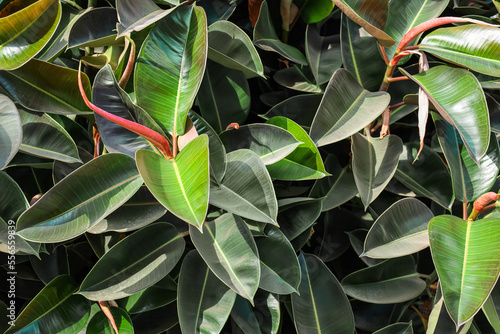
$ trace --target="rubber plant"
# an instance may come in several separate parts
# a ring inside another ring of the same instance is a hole
[[[500,118],[500,25],[498,1],[375,0],[209,0],[191,1],[169,0],[67,0],[9,1],[0,1],[0,245],[2,270],[0,330],[5,333],[410,333],[500,333],[500,288],[496,287],[500,273],[499,148]]]

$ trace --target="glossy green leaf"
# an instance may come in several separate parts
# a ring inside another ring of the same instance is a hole
[[[81,14],[79,11],[70,5],[64,2],[61,2],[62,8],[61,18],[58,26],[51,38],[41,51],[37,54],[37,58],[41,60],[49,62],[53,62],[66,48],[68,43],[68,39],[71,28]]]
[[[39,279],[45,284],[49,284],[50,281],[61,275],[70,275],[70,266],[69,266],[67,249],[63,246],[59,246],[54,249],[50,254],[42,253],[39,258],[32,256],[30,258],[30,263],[34,271]]]
[[[403,73],[418,84],[426,93],[430,100],[437,109],[443,118],[445,119],[457,129],[467,149],[473,160],[477,162],[486,152],[489,143],[490,129],[488,111],[484,94],[477,79],[467,70],[460,68],[454,68],[440,65],[432,68],[426,71],[412,76],[403,69],[400,69]]]
[[[279,206],[278,222],[282,231],[289,240],[293,240],[306,231],[314,224],[320,215],[322,205],[320,200],[311,198],[304,197],[304,198],[299,197],[297,198],[291,198],[283,199],[278,202]]]
[[[429,246],[427,229],[428,223],[434,216],[431,210],[424,204],[417,199],[409,198],[405,198],[396,202],[380,215],[370,229],[365,239],[363,255],[373,258],[391,258],[403,256],[415,253]]]
[[[300,14],[302,19],[308,24],[316,23],[326,18],[331,12],[334,7],[333,1],[329,0],[318,0],[312,1],[307,0],[303,1],[300,1],[304,4],[301,6],[301,10]]]
[[[200,109],[202,115],[205,119],[214,129],[218,133],[224,130],[231,123],[244,123],[248,115],[250,108],[250,91],[247,80],[242,72],[224,67],[214,62],[208,61],[203,79],[197,96]]]
[[[488,321],[495,331],[496,332],[500,332],[500,321],[496,308],[494,301],[491,295],[490,295],[485,302],[482,307],[482,310],[488,320]]]
[[[214,0],[210,2],[200,2],[199,5],[204,8],[204,9],[207,14],[208,24],[209,26],[217,22],[227,20],[233,13],[237,6],[237,2],[233,0]]]
[[[166,276],[155,284],[132,295],[118,301],[119,306],[120,306],[130,314],[134,314],[141,313],[162,307],[173,302],[177,299],[177,284],[170,276]]]
[[[55,0],[42,0],[34,3],[30,2],[28,6],[10,15],[0,18],[0,25],[2,28],[0,31],[0,70],[11,70],[19,67],[28,61],[38,53],[50,39],[60,21],[61,15],[61,5],[59,1]]]
[[[114,334],[115,332],[112,325],[107,316],[104,312],[100,311],[93,316],[90,320],[87,326],[87,333]],[[123,309],[116,307],[112,306],[108,308],[112,316],[116,326],[120,334],[133,334],[134,330],[130,316]]]
[[[286,88],[302,92],[315,93],[321,93],[321,88],[315,83],[315,79],[310,69],[306,67],[294,65],[290,67],[279,70],[274,74],[273,79],[279,84]]]
[[[342,18],[341,37],[342,51],[342,59],[344,67],[354,76],[359,84],[369,91],[377,91],[382,83],[387,66],[380,54],[377,40],[356,23],[343,13]]]
[[[241,218],[229,213],[227,213],[212,221],[207,221],[202,231],[196,230],[190,226],[190,236],[196,248],[214,274],[223,282],[233,290],[246,299],[253,303],[253,299],[258,287],[260,279],[260,266],[258,250],[252,235],[245,223]]]
[[[115,153],[110,153],[96,158],[79,168],[49,190],[31,207],[21,215],[17,223],[18,234],[27,240],[45,242],[58,242],[70,239],[80,235],[128,200],[139,188],[143,182],[135,165],[135,161],[126,155]]]
[[[0,170],[6,167],[7,165],[12,159],[17,152],[21,144],[22,136],[22,130],[20,118],[18,111],[14,103],[5,95],[0,95]]]
[[[494,286],[500,273],[500,220],[495,218],[488,218],[477,221],[466,221],[454,216],[442,215],[433,218],[429,224],[429,240],[435,266],[440,280],[446,307],[452,319],[458,327],[466,322],[477,313],[484,303]]]
[[[261,117],[269,119],[275,116],[282,116],[290,119],[304,127],[310,127],[315,114],[319,106],[323,96],[322,94],[305,94],[303,95],[299,95],[293,96],[277,104]]]
[[[248,149],[256,153],[265,165],[271,165],[283,159],[295,150],[301,143],[287,130],[272,124],[252,124],[240,126],[238,129],[230,129],[221,133],[220,137],[225,147],[228,152],[234,151],[240,149]]]
[[[436,153],[425,144],[417,159],[417,154],[420,146],[418,142],[409,142],[404,144],[402,153],[399,158],[399,163],[394,177],[400,182],[418,195],[429,198],[443,207],[449,209],[453,202],[454,198],[450,173],[449,170],[437,153]]]
[[[401,323],[399,322],[385,327],[373,333],[374,334],[414,334],[411,322],[409,323]]]
[[[384,31],[396,41],[399,42],[408,31],[417,25],[424,22],[435,18],[441,15],[449,2],[448,0],[419,0],[410,2],[403,0],[398,0],[396,1],[391,1],[390,3],[387,21]],[[394,45],[385,49],[388,57],[390,60],[394,56],[397,46]],[[418,41],[416,40],[409,45],[415,44]]]
[[[352,297],[369,303],[382,304],[401,303],[415,298],[421,294],[426,287],[425,281],[419,278],[413,257],[409,255],[408,256],[390,259],[371,267],[359,270],[348,275],[343,279],[341,283],[345,293]]]
[[[15,222],[20,215],[27,209],[30,207],[22,190],[19,186],[9,175],[4,172],[0,171],[0,189],[3,189],[0,193],[0,242],[6,245],[6,250],[12,250],[15,245],[15,249],[24,253],[37,255],[40,250],[40,244],[27,241],[13,234],[15,230]],[[9,268],[9,270],[13,270],[13,268]]]
[[[253,32],[253,40],[255,45],[266,51],[276,52],[282,56],[298,64],[307,65],[307,61],[304,55],[296,48],[288,44],[281,42],[274,28],[267,2],[268,1],[263,1],[260,8],[260,13]]]
[[[188,114],[198,134],[207,134],[209,141],[209,153],[210,169],[216,180],[220,182],[225,175],[226,167],[226,152],[222,142],[213,128],[200,116],[193,111],[189,111]]]
[[[92,10],[84,12],[73,25],[69,34],[68,41],[68,48],[79,47],[99,47],[115,45],[123,45],[124,43],[123,39],[116,39],[116,28],[117,22],[116,11],[114,8],[104,7],[99,8],[93,8]]]
[[[120,88],[110,65],[105,65],[97,74],[94,80],[93,91],[93,103],[104,110],[122,118],[139,123],[161,134],[164,134],[161,129],[143,109],[134,104],[128,94]],[[135,133],[130,131],[119,125],[106,119],[98,114],[94,114],[99,131],[103,142],[109,152],[120,152],[135,158],[135,152],[139,149],[147,149],[152,150],[151,144],[147,140]]]
[[[299,262],[292,246],[284,234],[276,227],[271,226],[266,227],[266,236],[255,239],[260,259],[261,274],[259,287],[269,292],[286,295],[297,291],[300,282],[301,274]],[[275,255],[279,253],[279,258]]]
[[[139,1],[133,0],[116,0],[116,8],[118,16],[119,24],[117,23],[118,37],[123,36],[134,31],[140,31],[168,15],[177,8],[176,7],[166,10],[162,9],[151,0],[143,0]]]
[[[498,77],[500,74],[500,39],[498,27],[493,27],[473,24],[442,28],[438,29],[427,35],[420,44],[419,49],[423,50],[433,55],[458,65],[464,66],[481,73]]]
[[[490,143],[487,151],[485,155],[479,159],[479,164],[472,160],[465,147],[457,131],[437,113],[432,114],[437,131],[437,135],[442,149],[451,172],[454,194],[457,200],[465,203],[473,201],[483,194],[489,191],[495,182],[498,175],[500,164],[500,148],[495,135],[491,133]]]
[[[137,166],[146,185],[157,200],[175,215],[188,223],[200,228],[205,218],[208,209],[209,187],[209,168],[208,135],[201,135],[193,140],[173,159],[168,159],[153,152],[145,150],[140,150],[136,152]]]
[[[292,299],[293,319],[298,333],[350,333],[354,332],[354,316],[350,304],[337,279],[320,259],[313,255],[300,253],[299,259],[302,275],[301,282],[299,288],[299,294],[292,294]]]
[[[221,20],[210,25],[208,29],[208,58],[228,68],[241,71],[243,72],[246,78],[251,78],[257,76],[265,78],[264,73],[264,69],[259,55],[252,42],[246,33],[236,25],[229,21]]]
[[[331,175],[317,181],[312,188],[309,196],[313,198],[321,198],[322,206],[322,211],[327,211],[339,206],[353,198],[358,192],[352,170],[348,165],[342,168],[334,155],[328,155],[325,162],[327,168]]]
[[[13,325],[4,334],[18,333],[27,334],[31,333],[52,334],[54,333],[63,334],[77,333],[82,329],[88,320],[90,315],[90,302],[82,296],[72,295],[79,287],[73,278],[67,275],[63,275],[57,277],[44,287],[31,301],[18,316]]]
[[[302,180],[322,178],[328,174],[325,168],[320,154],[314,143],[303,128],[298,124],[287,118],[281,116],[277,116],[268,120],[265,124],[271,124],[277,126],[286,130],[293,135],[296,139],[302,143],[295,148],[292,152],[282,159],[274,163],[266,166],[272,178],[283,180]]]
[[[265,223],[277,224],[276,219],[278,210],[276,197],[271,179],[261,159],[253,152],[249,150],[237,150],[227,154],[226,173],[220,185],[211,185],[210,190],[210,204],[218,207],[238,215],[242,217]]]
[[[146,110],[165,131],[179,135],[183,135],[187,114],[193,103],[202,79],[206,63],[207,47],[207,36],[206,17],[202,8],[190,6],[181,6],[163,19],[157,22],[145,41],[138,56],[134,79],[135,83],[135,90],[138,104]]]
[[[27,111],[20,109],[19,114],[21,121],[23,134],[21,146],[18,148],[21,152],[44,158],[57,160],[69,163],[80,162],[76,144],[64,128],[47,114],[43,114]]]
[[[371,35],[375,37],[381,45],[387,47],[393,45],[395,42],[388,34],[383,31],[385,27],[388,16],[389,0],[332,0],[338,8],[342,10],[345,15],[362,27]]]
[[[55,65],[42,61],[36,59],[32,59],[21,67],[12,71],[0,71],[0,87],[9,93],[14,100],[30,110],[60,114],[78,114],[82,112],[90,113],[79,92],[77,82],[77,78],[78,72],[72,69]],[[91,95],[90,81],[86,75],[82,73],[82,83],[87,96]]]
[[[262,334],[259,324],[259,319],[257,319],[256,315],[249,302],[240,296],[237,296],[236,300],[233,307],[231,311],[231,318],[238,326],[241,331],[245,334]]]
[[[472,321],[467,322],[457,330],[457,328],[452,320],[449,315],[444,304],[444,300],[441,294],[439,289],[436,294],[434,306],[431,313],[429,317],[428,328],[427,333],[432,334],[436,334],[450,332],[454,332],[460,334],[465,334],[469,333],[469,329],[472,325]]]
[[[306,45],[306,55],[316,82],[316,84],[320,85],[329,81],[335,70],[337,70],[342,64],[341,47],[339,39],[339,35],[334,35],[324,36],[320,35],[320,29],[317,25],[311,24],[307,26],[305,43]],[[327,2],[333,6],[331,1],[327,0]],[[315,2],[308,2],[312,4]]]
[[[179,322],[183,333],[220,333],[228,318],[236,298],[236,293],[227,286],[210,270],[196,250],[191,250],[184,259],[179,276],[178,307]]]
[[[155,223],[147,226],[125,238],[103,255],[87,275],[80,287],[78,293],[91,300],[113,300],[129,296],[154,284],[167,275],[178,262],[183,252],[185,243],[183,238],[177,231],[174,226],[168,223]]]
[[[117,209],[103,219],[98,223],[90,228],[87,232],[97,234],[112,231],[123,233],[138,229],[159,219],[166,213],[165,207],[159,203],[146,186],[141,186],[137,192],[126,202]]]
[[[251,307],[248,301],[239,296],[237,296],[235,303],[231,312],[231,318],[245,334],[255,334],[262,333],[277,334],[281,324],[280,303],[278,299],[279,296],[259,289],[256,294],[255,303],[255,308]]]
[[[370,92],[364,89],[348,71],[344,69],[338,69],[332,77],[327,87],[320,105],[311,126],[310,135],[313,140],[318,146],[322,146],[339,141],[346,138],[362,129],[378,117],[385,109],[389,105],[390,97],[387,92]]]
[[[372,201],[376,199],[389,182],[396,172],[399,157],[403,149],[403,145],[401,139],[394,135],[389,135],[381,139],[369,137],[357,133],[352,136],[352,160],[354,179],[365,208],[365,210]]]

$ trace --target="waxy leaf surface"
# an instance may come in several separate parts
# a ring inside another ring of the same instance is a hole
[[[389,135],[381,139],[369,137],[357,133],[352,136],[353,171],[355,182],[364,205],[366,209],[371,202],[376,199],[392,178],[398,165],[398,159],[403,149],[403,145],[401,139],[394,135]]]
[[[260,279],[260,264],[258,250],[254,240],[252,234],[243,220],[239,217],[229,213],[227,213],[214,220],[206,222],[202,231],[196,230],[190,226],[190,236],[196,248],[214,274],[223,282],[233,290],[246,299],[253,303],[253,299],[258,287]]]
[[[290,154],[278,161],[272,164],[266,166],[272,178],[282,180],[301,180],[322,178],[328,174],[325,169],[321,156],[316,146],[307,133],[300,125],[289,119],[281,116],[275,116],[265,123],[275,125],[286,130],[294,136],[296,140],[302,142]]]
[[[82,329],[87,322],[90,316],[90,302],[81,296],[72,294],[79,288],[74,279],[68,275],[61,275],[54,279],[41,290],[31,301],[18,316],[14,324],[5,332],[6,334],[19,333],[25,334],[34,333],[48,334],[51,333],[62,333],[64,334],[77,333]]]
[[[228,153],[240,149],[248,149],[254,152],[258,155],[265,165],[271,165],[283,159],[295,150],[301,143],[287,130],[271,124],[252,124],[241,126],[237,129],[230,129],[221,133],[220,137]]]
[[[344,291],[350,296],[369,303],[384,304],[401,303],[412,299],[418,296],[424,291],[426,284],[424,280],[420,279],[416,269],[415,262],[412,256],[408,256],[390,259],[371,267],[359,270],[348,275],[341,282]]]
[[[227,153],[226,172],[224,178],[219,186],[212,184],[210,188],[210,204],[214,205],[225,210],[246,218],[265,223],[277,224],[276,220],[278,211],[278,207],[276,197],[271,179],[264,164],[258,156],[250,150],[243,149]]]
[[[127,297],[154,284],[166,276],[178,262],[184,250],[185,241],[172,224],[162,222],[151,224],[132,234],[118,243],[102,256],[85,278],[80,287],[78,293],[91,300],[112,300]]]
[[[389,103],[390,97],[387,92],[370,92],[364,89],[348,71],[344,69],[339,69],[333,75],[327,87],[324,95],[311,126],[310,136],[317,146],[322,146],[336,142],[346,138],[362,129],[373,121],[385,110]]]
[[[193,103],[202,79],[206,63],[207,47],[207,36],[206,17],[202,8],[190,6],[181,6],[172,13],[163,19],[157,22],[145,41],[138,56],[135,74],[135,86],[138,105],[145,109],[166,132],[182,135],[184,131],[187,114]]]
[[[61,17],[61,3],[57,0],[42,0],[34,2],[30,1],[28,6],[10,15],[0,18],[0,59],[0,70],[11,70],[19,67],[28,61],[38,53],[45,45],[49,40],[56,29]]]
[[[8,71],[0,71],[0,87],[7,91],[14,101],[31,110],[59,114],[78,114],[83,112],[90,113],[81,96],[78,89],[77,79],[78,71],[69,68],[56,65],[35,59],[33,59],[16,70]],[[87,96],[91,96],[91,91],[90,82],[86,74],[82,74],[82,83]]]
[[[229,21],[221,20],[210,25],[208,29],[208,58],[228,68],[236,70],[242,71],[246,78],[250,78],[258,76],[264,77],[264,69],[260,57],[251,40],[243,30],[233,23]]]
[[[5,95],[0,95],[0,170],[7,166],[17,152],[21,144],[22,136],[22,130],[20,118],[18,111],[14,103]]]
[[[405,198],[396,202],[380,215],[370,229],[365,239],[363,255],[373,258],[391,258],[403,256],[415,253],[429,246],[427,229],[428,221],[434,217],[431,210],[423,203],[416,199],[412,198]]]
[[[457,327],[465,323],[478,312],[488,297],[498,278],[500,271],[500,220],[496,218],[487,218],[476,221],[466,221],[454,216],[442,215],[433,218],[429,224],[429,237],[431,250],[434,262],[440,281],[447,310]]]
[[[489,144],[490,134],[490,127],[488,111],[484,93],[478,81],[473,74],[464,69],[440,65],[432,68],[426,71],[412,76],[403,69],[399,70],[420,86],[426,93],[432,103],[444,119],[454,126],[458,131],[467,149],[473,160],[477,162],[485,154]]]
[[[135,161],[127,155],[116,153],[110,153],[101,156],[82,166],[59,182],[42,196],[37,202],[21,215],[17,223],[18,234],[27,240],[43,242],[59,242],[73,238],[81,234],[97,223],[124,203],[139,189],[143,182],[135,165]]]
[[[448,210],[452,204],[454,199],[450,171],[438,154],[425,144],[418,158],[416,160],[419,149],[419,142],[409,142],[404,144],[402,152],[399,158],[398,167],[395,174],[395,178],[400,182],[418,195],[429,198]]]
[[[77,147],[75,143],[63,126],[62,126],[48,115],[44,113],[31,112],[20,109],[19,114],[21,121],[23,133],[21,146],[19,148],[20,151],[25,153],[43,158],[52,159],[69,163],[80,162]]]
[[[200,228],[205,218],[208,209],[209,187],[209,166],[208,135],[201,135],[193,140],[174,158],[168,159],[151,151],[143,150],[136,151],[137,166],[146,185],[157,200],[175,215],[188,223]]]
[[[438,29],[425,36],[418,48],[433,55],[458,65],[464,66],[480,73],[498,77],[500,76],[500,37],[499,28],[474,24],[463,25]]]
[[[472,160],[465,147],[457,131],[437,113],[432,113],[436,129],[437,136],[447,162],[450,169],[454,194],[457,200],[465,203],[473,201],[483,194],[489,191],[495,182],[498,175],[500,164],[500,150],[497,138],[492,132],[489,146],[487,152],[478,160],[479,164]]]
[[[381,45],[387,47],[393,45],[395,42],[388,34],[383,31],[385,27],[388,16],[389,0],[332,0],[338,8],[342,10],[345,15],[362,27],[371,35],[375,37]]]
[[[350,304],[337,279],[322,261],[314,255],[301,253],[299,256],[299,260],[301,268],[302,276],[298,292],[300,294],[292,294],[292,306],[295,325],[298,333],[350,333],[354,332],[354,316]],[[334,308],[336,312],[331,312]]]
[[[183,261],[179,277],[179,285],[177,302],[180,327],[184,333],[220,333],[228,318],[236,298],[237,294],[232,290],[217,277],[206,264],[203,259],[196,250],[192,250],[186,256]],[[217,301],[215,305],[213,301]]]

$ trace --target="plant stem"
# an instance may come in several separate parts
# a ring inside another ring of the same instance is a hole
[[[134,67],[135,59],[135,44],[133,40],[128,36],[126,36],[127,40],[129,41],[131,46],[129,58],[127,64],[127,65],[121,78],[120,77],[119,86],[124,90],[132,73]]]
[[[92,110],[101,116],[141,136],[157,147],[165,158],[172,158],[172,153],[170,149],[170,145],[166,138],[157,132],[142,125],[138,123],[134,122],[128,120],[115,115],[104,110],[96,106],[88,100],[81,79],[81,72],[79,66],[78,75],[78,84],[81,95],[86,105]]]
[[[173,145],[172,143],[173,149],[173,157],[177,157],[176,156],[178,152],[178,148],[177,145],[178,137],[176,133],[173,133],[172,137],[173,141]]]
[[[466,220],[467,220],[468,215],[467,208],[467,202],[463,202],[463,219]]]
[[[30,167],[32,172],[32,174],[36,183],[37,187],[39,191],[39,193],[43,193],[43,192],[37,178],[34,170],[33,167]]]
[[[389,60],[386,52],[384,47],[379,43],[378,43],[382,56],[386,65],[389,65]]]

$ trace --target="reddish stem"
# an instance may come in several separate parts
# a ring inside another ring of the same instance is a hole
[[[384,47],[379,43],[380,44],[378,44],[382,55],[385,63],[387,65],[389,64],[389,60],[386,52]]]
[[[101,309],[106,316],[110,322],[116,334],[119,334],[118,327],[117,329],[116,323],[112,315],[107,302],[105,301],[99,301],[98,303]]]
[[[390,83],[400,81],[409,80],[409,78],[405,76],[400,76],[402,77],[398,77],[394,78],[395,77],[388,78],[388,80]]]
[[[93,128],[93,132],[94,148],[94,158],[98,157],[99,156],[100,146],[99,148],[100,134],[96,126],[94,124]]]
[[[81,72],[79,66],[78,75],[78,84],[81,95],[86,105],[92,110],[101,116],[141,136],[157,147],[164,157],[168,158],[172,158],[172,153],[167,139],[157,132],[142,125],[138,123],[127,120],[110,113],[96,106],[89,101],[84,90],[81,79]]]
[[[128,39],[131,45],[130,53],[128,62],[123,74],[121,78],[120,77],[119,86],[124,90],[132,73],[134,67],[135,59],[135,44],[132,39],[127,36],[126,38]]]
[[[398,103],[388,107],[391,111],[400,107],[406,104],[404,103],[406,102],[402,102]]]

